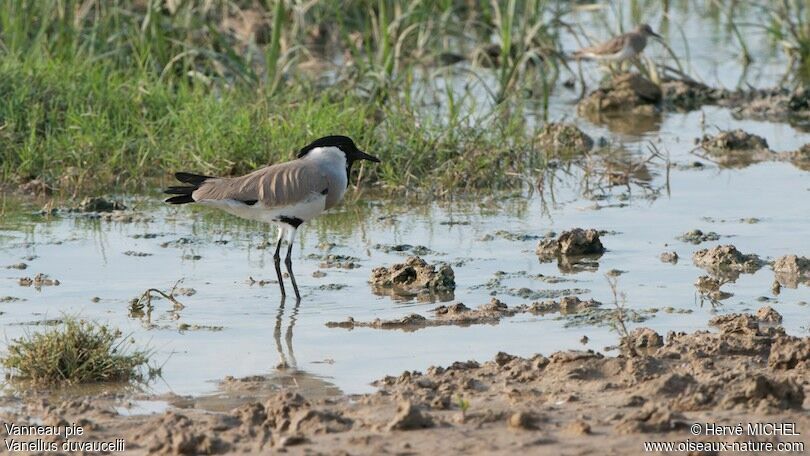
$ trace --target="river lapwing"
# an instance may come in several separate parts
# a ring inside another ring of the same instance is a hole
[[[299,151],[295,160],[267,166],[240,177],[214,177],[181,172],[175,174],[177,180],[187,185],[169,187],[164,193],[175,195],[165,201],[171,204],[197,203],[220,209],[238,217],[272,224],[278,226],[278,237],[274,257],[274,261],[282,297],[286,295],[280,266],[280,249],[284,240],[288,243],[285,264],[297,299],[300,300],[300,294],[292,269],[291,253],[295,233],[299,226],[338,204],[347,190],[352,164],[358,160],[381,161],[377,158],[358,149],[353,140],[345,136],[327,136],[316,140]]]
[[[661,38],[661,36],[654,32],[648,24],[640,24],[634,31],[622,34],[602,43],[589,47],[584,48],[574,52],[573,56],[577,58],[586,58],[605,61],[616,61],[618,62],[634,58],[640,54],[644,49],[650,36]]]

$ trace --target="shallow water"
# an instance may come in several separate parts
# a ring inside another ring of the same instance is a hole
[[[301,244],[295,248],[295,267],[304,298],[297,308],[290,299],[281,310],[276,285],[248,285],[248,278],[273,279],[272,250],[257,248],[268,235],[260,225],[236,222],[209,211],[141,204],[155,220],[143,223],[117,223],[69,217],[61,218],[28,217],[2,234],[3,263],[13,263],[35,254],[26,271],[3,270],[3,293],[27,300],[2,304],[5,338],[14,338],[32,329],[23,323],[70,314],[112,323],[154,349],[166,380],[153,385],[155,392],[201,394],[215,390],[214,381],[230,375],[272,374],[280,360],[275,333],[288,363],[350,393],[370,390],[369,382],[382,375],[465,359],[487,360],[499,351],[526,355],[578,346],[582,334],[591,338],[587,347],[600,350],[617,342],[617,334],[607,327],[568,327],[554,315],[516,317],[492,326],[430,328],[411,333],[365,329],[346,330],[325,328],[326,321],[399,317],[411,312],[425,313],[436,304],[398,301],[373,294],[367,282],[372,267],[400,261],[405,255],[375,250],[375,243],[423,245],[438,253],[424,255],[430,261],[464,262],[454,267],[457,279],[456,299],[472,307],[489,301],[489,290],[482,287],[498,271],[562,276],[570,281],[550,284],[526,277],[506,278],[504,286],[537,290],[575,288],[591,290],[581,295],[610,304],[612,297],[604,272],[614,269],[625,271],[617,280],[630,309],[674,307],[693,311],[689,314],[659,313],[643,324],[660,332],[703,328],[712,313],[757,309],[759,296],[769,296],[785,318],[785,328],[792,333],[807,331],[807,309],[798,302],[810,300],[807,286],[785,290],[776,298],[769,293],[774,273],[767,267],[754,274],[744,274],[723,289],[735,294],[716,309],[698,298],[693,283],[704,271],[691,264],[692,251],[728,241],[744,252],[772,258],[789,253],[808,255],[806,238],[810,237],[810,175],[786,163],[763,163],[740,170],[721,170],[710,165],[701,170],[671,170],[669,191],[654,196],[638,187],[614,187],[597,200],[580,198],[578,170],[554,184],[554,203],[549,189],[526,198],[493,199],[487,204],[464,203],[410,207],[377,201],[352,204],[301,229]],[[533,251],[537,240],[480,239],[499,230],[536,235],[580,226],[610,231],[602,240],[609,251],[600,258],[598,271],[562,274],[555,263],[540,263]],[[180,279],[197,294],[179,298],[186,306],[174,321],[167,302],[158,300],[151,321],[160,327],[146,330],[140,319],[128,317],[128,301],[151,287],[167,289]],[[324,254],[317,244],[327,241],[339,244],[329,252],[359,257],[360,269],[325,269],[325,278],[311,277],[321,261],[307,256]],[[791,149],[809,138],[782,125],[744,122],[745,128],[765,135],[778,148]],[[696,157],[682,153],[691,143],[673,132],[662,136],[661,147],[668,149],[674,162],[692,162]],[[722,240],[697,246],[674,239],[692,228],[719,232]],[[58,279],[61,285],[39,289],[18,286],[15,279],[40,272]],[[222,331],[177,331],[180,323],[222,326]],[[674,115],[663,124],[679,130],[696,115]],[[657,259],[663,250],[676,250],[682,259],[675,266]],[[651,188],[665,184],[664,171],[653,166]],[[185,237],[194,242],[178,247],[160,247],[161,243]],[[528,301],[499,292],[498,297],[510,305]],[[328,283],[346,285],[340,290],[319,290]],[[123,255],[127,250],[153,254],[139,257]],[[159,234],[154,239],[134,238],[148,233]],[[184,259],[184,255],[200,255],[200,260]],[[759,223],[739,221],[755,216]]]
[[[249,284],[249,279],[275,279],[271,249],[258,247],[275,236],[258,224],[237,221],[211,211],[164,207],[156,198],[127,199],[127,204],[150,215],[152,221],[129,223],[107,222],[79,217],[8,216],[0,221],[0,266],[26,261],[28,270],[0,269],[0,296],[15,296],[25,301],[0,303],[0,326],[7,341],[36,329],[32,323],[69,314],[113,324],[155,351],[155,361],[163,365],[163,379],[150,385],[153,391],[202,396],[217,391],[217,382],[227,376],[269,375],[271,381],[325,391],[355,393],[371,390],[370,381],[388,374],[466,359],[489,360],[499,351],[525,355],[578,347],[583,334],[591,339],[585,347],[601,351],[617,343],[618,335],[608,326],[570,327],[556,315],[507,317],[497,325],[429,328],[414,332],[326,328],[327,321],[397,318],[413,312],[425,315],[438,304],[396,300],[373,294],[367,282],[372,268],[401,261],[406,254],[376,250],[375,243],[424,245],[433,251],[425,259],[453,263],[457,284],[454,298],[472,307],[488,302],[491,291],[483,286],[499,271],[527,274],[503,280],[505,287],[538,290],[584,289],[581,298],[594,298],[609,306],[613,296],[604,273],[613,269],[625,271],[617,280],[629,309],[674,308],[692,313],[658,313],[642,324],[661,332],[704,328],[713,313],[752,311],[763,305],[762,296],[785,317],[784,327],[793,334],[808,332],[809,287],[783,288],[779,297],[771,295],[772,272],[768,266],[722,287],[734,296],[714,305],[699,297],[693,284],[705,272],[691,263],[694,250],[731,242],[741,251],[772,259],[790,252],[810,257],[810,174],[788,163],[766,162],[739,169],[722,169],[690,153],[695,138],[707,132],[738,127],[765,137],[773,150],[789,152],[810,141],[810,135],[785,124],[734,119],[729,110],[713,107],[686,114],[665,114],[652,129],[627,128],[617,132],[575,116],[571,93],[560,92],[551,102],[551,117],[573,120],[588,133],[624,147],[636,159],[645,159],[650,142],[669,156],[674,165],[668,174],[662,159],[648,163],[649,179],[613,188],[584,173],[580,165],[563,166],[546,174],[542,191],[475,201],[421,205],[371,199],[350,203],[302,228],[294,251],[296,275],[304,296],[299,306],[289,299],[281,307],[276,284]],[[500,230],[538,236],[575,227],[608,230],[602,241],[608,250],[598,261],[598,270],[570,274],[560,271],[556,263],[540,263],[534,252],[537,240],[481,239]],[[692,46],[693,65],[705,80],[733,87],[742,69],[722,51],[710,51],[709,44],[722,41],[718,27],[680,17],[687,33],[701,31]],[[179,279],[196,294],[178,298],[186,308],[172,313],[166,300],[156,300],[150,323],[128,314],[128,302],[150,288],[168,289]],[[319,267],[322,241],[338,244],[327,253],[358,257],[358,269],[324,269],[325,278],[311,276]],[[770,85],[782,75],[774,69],[785,63],[766,59],[751,72],[762,87]],[[675,238],[694,228],[720,233],[721,240],[692,246]],[[57,287],[18,287],[17,278],[44,272],[62,283]],[[675,265],[659,261],[661,251],[676,250],[682,259]],[[222,330],[178,330],[179,324],[221,326]],[[509,305],[531,301],[500,292],[496,296]],[[568,279],[552,285],[529,277],[540,274]],[[190,238],[190,244],[162,247],[161,243]],[[144,402],[137,409],[161,409],[159,405]],[[703,168],[681,167],[696,161],[706,164]],[[127,256],[126,251],[145,252],[152,256]],[[283,360],[293,368],[275,368]],[[341,289],[320,289],[334,283]],[[768,50],[753,48],[765,57]]]

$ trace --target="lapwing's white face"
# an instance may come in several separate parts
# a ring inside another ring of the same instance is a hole
[[[306,159],[314,161],[334,169],[345,169],[347,164],[347,158],[345,153],[339,148],[335,146],[328,146],[324,147],[320,147],[314,148],[304,156]]]

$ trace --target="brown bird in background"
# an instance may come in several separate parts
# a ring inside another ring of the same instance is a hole
[[[573,53],[574,58],[585,58],[604,61],[614,61],[619,62],[633,58],[639,55],[646,47],[647,41],[649,36],[660,38],[662,37],[654,32],[648,24],[641,24],[633,31],[615,37],[605,42],[578,50]]]

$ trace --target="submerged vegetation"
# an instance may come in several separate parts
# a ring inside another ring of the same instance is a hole
[[[2,364],[12,378],[44,385],[65,383],[74,384],[101,382],[126,382],[140,378],[140,368],[148,362],[148,352],[129,349],[130,340],[122,336],[121,332],[101,324],[79,320],[69,317],[51,329],[14,340],[8,345],[7,352],[2,359]]]

